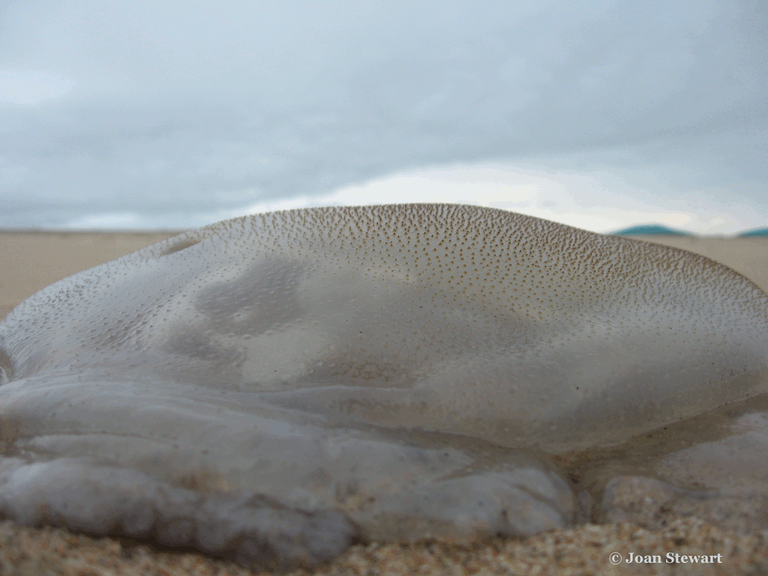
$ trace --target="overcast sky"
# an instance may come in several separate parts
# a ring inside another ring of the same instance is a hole
[[[768,3],[763,0],[542,1],[492,2],[444,0],[433,1],[145,0],[1,0],[0,5],[0,228],[186,228],[249,212],[316,205],[427,201],[471,202],[523,212],[598,231],[656,222],[700,233],[721,234],[768,225]]]

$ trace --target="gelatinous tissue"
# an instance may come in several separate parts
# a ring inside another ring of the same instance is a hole
[[[768,389],[768,297],[753,283],[727,267],[692,253],[624,238],[604,236],[505,211],[458,205],[396,205],[352,208],[320,208],[262,214],[226,221],[178,236],[55,283],[24,301],[0,325],[0,513],[24,524],[50,523],[97,534],[122,534],[229,556],[254,567],[283,568],[331,559],[354,541],[435,538],[461,542],[488,535],[528,535],[586,519],[627,519],[632,501],[650,490],[681,502],[704,495],[716,506],[730,497],[752,509],[767,492],[768,467],[744,467],[750,451],[768,453],[768,421],[756,407]],[[766,519],[755,513],[746,524],[737,505],[726,519],[750,531]],[[732,474],[711,475],[712,461]],[[706,427],[710,436],[691,434],[692,426]]]

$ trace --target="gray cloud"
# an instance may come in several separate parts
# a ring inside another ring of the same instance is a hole
[[[164,0],[129,2],[29,0],[6,3],[0,11],[0,70],[43,70],[72,82],[70,93],[32,104],[5,100],[0,82],[0,226],[63,225],[85,213],[131,212],[150,219],[169,213],[178,222],[279,197],[322,194],[344,185],[426,166],[494,160],[559,169],[613,171],[637,182],[657,182],[645,190],[671,204],[688,202],[697,194],[737,193],[747,203],[768,211],[766,196],[768,113],[768,10],[763,2],[711,0],[632,2],[532,2],[503,6],[451,0],[440,2],[183,2]]]

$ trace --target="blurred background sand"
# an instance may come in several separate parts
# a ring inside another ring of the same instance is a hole
[[[109,261],[176,234],[178,232],[125,232],[119,233],[87,232],[14,232],[0,232],[0,318],[5,317],[10,310],[30,295],[56,281],[81,271]]]

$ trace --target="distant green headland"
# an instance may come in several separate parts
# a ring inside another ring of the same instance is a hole
[[[768,227],[765,227],[743,232],[737,236],[741,237],[768,236]]]
[[[688,236],[694,236],[690,233],[685,231],[676,230],[662,225],[637,225],[617,231],[611,233],[611,235],[665,235]]]

